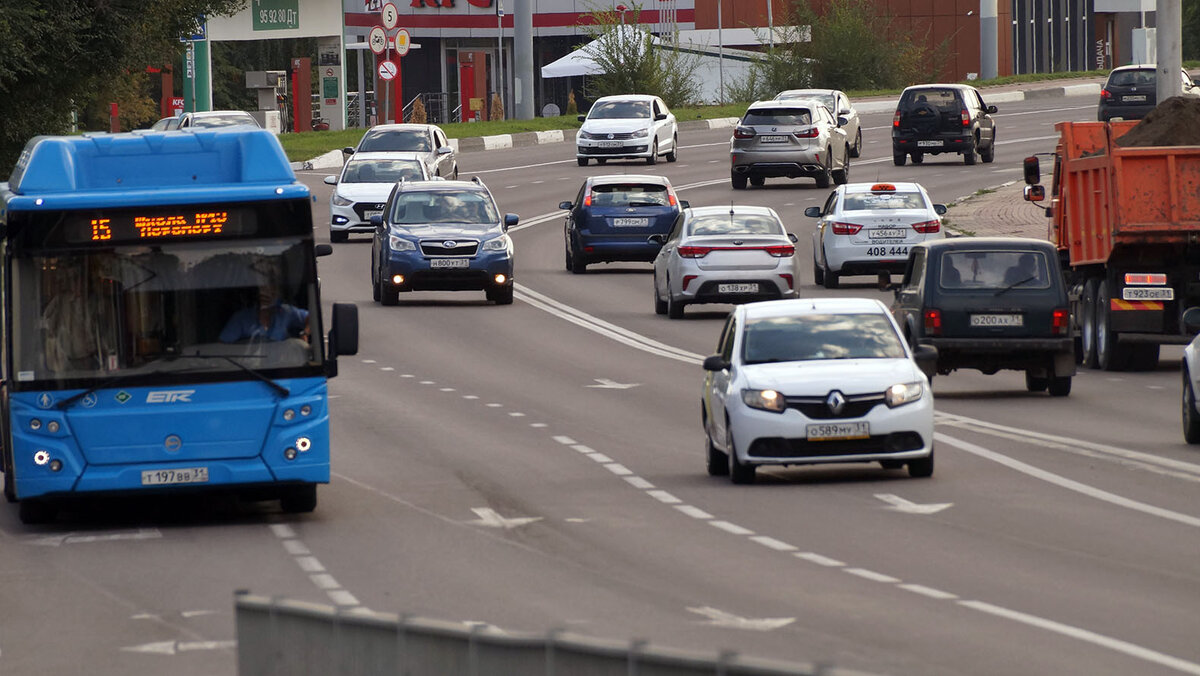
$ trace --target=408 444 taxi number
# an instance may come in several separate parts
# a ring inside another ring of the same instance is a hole
[[[866,253],[870,256],[886,256],[907,257],[908,253],[908,246],[872,246],[867,249]]]

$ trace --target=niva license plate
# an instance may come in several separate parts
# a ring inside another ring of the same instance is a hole
[[[972,314],[970,317],[970,327],[1019,327],[1023,326],[1023,315],[1017,314]]]

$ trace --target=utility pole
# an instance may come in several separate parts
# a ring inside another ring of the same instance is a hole
[[[980,0],[979,16],[980,20],[980,79],[985,80],[995,79],[998,75],[998,23],[997,0]]]
[[[529,120],[535,118],[533,45],[532,38],[532,19],[533,9],[531,0],[514,0],[513,14],[514,18],[514,112],[517,119]]]
[[[1168,98],[1182,95],[1182,78],[1180,73],[1182,65],[1181,42],[1182,19],[1181,14],[1181,0],[1157,0],[1156,13],[1156,100],[1160,104]]]
[[[723,47],[723,19],[722,0],[718,0],[718,47],[719,51],[718,55],[719,69],[719,101],[722,106],[725,102],[724,93]]]

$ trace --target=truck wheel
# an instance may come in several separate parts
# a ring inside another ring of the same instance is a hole
[[[1098,280],[1092,278],[1085,282],[1079,304],[1079,314],[1081,351],[1077,358],[1086,368],[1098,368],[1096,360],[1096,303],[1095,299]]]
[[[1200,444],[1200,414],[1196,409],[1196,397],[1186,365],[1182,371],[1183,378],[1182,399],[1182,422],[1185,441],[1190,444]]]
[[[1095,307],[1096,344],[1097,365],[1100,369],[1108,371],[1116,371],[1125,370],[1129,365],[1131,357],[1131,351],[1128,346],[1121,345],[1118,341],[1118,334],[1109,327],[1110,313],[1110,299],[1107,280],[1101,280],[1097,287]]]

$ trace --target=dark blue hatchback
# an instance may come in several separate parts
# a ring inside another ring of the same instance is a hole
[[[567,211],[564,227],[565,270],[578,274],[585,272],[588,264],[601,262],[628,261],[653,262],[662,244],[647,240],[652,235],[669,233],[683,205],[678,199],[667,177],[648,175],[605,175],[586,178],[574,202],[564,201],[559,206]]]

